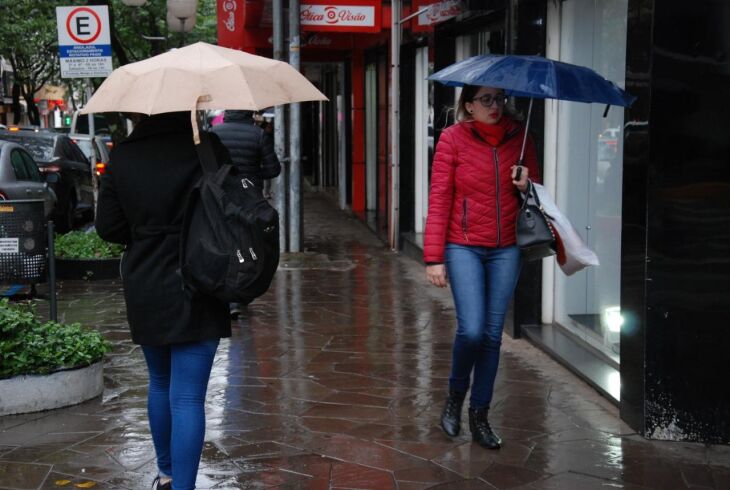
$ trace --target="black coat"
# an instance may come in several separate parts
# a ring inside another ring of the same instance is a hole
[[[191,190],[203,173],[194,147],[190,113],[171,113],[153,116],[140,122],[128,139],[116,146],[101,182],[96,221],[97,232],[105,240],[126,245],[121,268],[128,318],[133,342],[145,345],[163,345],[227,337],[231,334],[228,305],[214,298],[192,293],[183,287],[182,278],[178,275],[180,239],[179,228],[182,222],[184,205]],[[216,136],[212,140],[219,163],[230,163],[230,157]]]
[[[232,160],[242,174],[248,178],[259,188],[263,188],[263,180],[277,177],[281,171],[280,163],[276,155],[272,136],[254,123],[253,119],[242,111],[226,111],[223,123],[213,127],[212,132],[217,134],[229,152]]]

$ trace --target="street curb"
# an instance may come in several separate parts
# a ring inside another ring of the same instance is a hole
[[[0,380],[0,416],[43,411],[77,404],[100,395],[103,391],[103,361],[81,368],[56,372],[48,375],[26,375]]]

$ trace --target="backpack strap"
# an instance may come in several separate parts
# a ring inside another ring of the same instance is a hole
[[[216,173],[218,170],[218,166],[210,138],[209,132],[203,131],[200,134],[200,143],[195,146],[198,155],[199,161],[204,171],[208,173]]]

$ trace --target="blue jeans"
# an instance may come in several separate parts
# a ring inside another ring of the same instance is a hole
[[[161,346],[142,346],[149,373],[148,414],[160,474],[173,478],[173,490],[185,490],[194,489],[205,433],[205,414],[204,409],[205,395],[214,357],[218,346],[219,339],[205,341]]]
[[[492,248],[447,244],[445,252],[445,262],[455,304],[457,319],[457,327],[452,356],[452,368],[449,383],[450,390],[467,393],[472,371],[474,376],[470,400],[471,409],[488,407],[491,401],[498,366],[504,320],[518,278],[521,265],[520,250],[515,246]]]

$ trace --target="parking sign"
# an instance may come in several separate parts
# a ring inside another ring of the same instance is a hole
[[[109,18],[107,6],[79,6],[75,7],[56,7],[61,74],[63,78],[76,78],[107,77],[112,71],[112,65]]]

